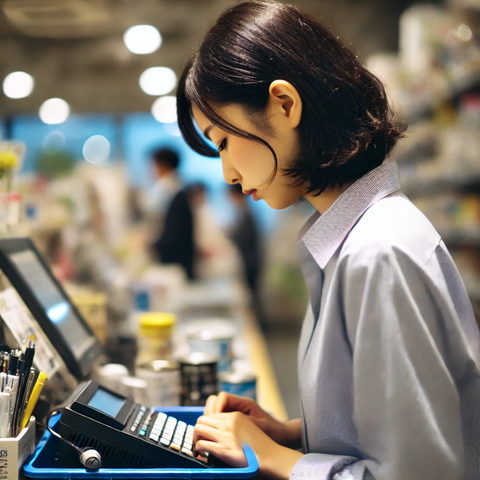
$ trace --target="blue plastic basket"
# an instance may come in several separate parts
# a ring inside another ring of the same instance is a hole
[[[102,479],[106,480],[127,479],[163,479],[167,478],[176,479],[245,479],[255,476],[258,471],[258,462],[252,449],[245,444],[244,451],[249,466],[242,468],[192,469],[167,468],[147,469],[102,469],[92,472],[79,468],[58,468],[58,454],[59,440],[47,430],[37,446],[33,455],[23,467],[25,477],[56,480],[60,479],[64,480],[77,479]],[[195,424],[198,417],[203,414],[203,407],[161,407],[157,410],[167,413],[188,424]],[[51,418],[50,426],[54,429],[60,417],[58,415]]]

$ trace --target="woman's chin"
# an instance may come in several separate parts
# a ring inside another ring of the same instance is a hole
[[[295,202],[290,201],[290,199],[280,198],[272,199],[266,198],[264,199],[263,199],[267,204],[270,207],[276,210],[282,210],[287,208],[294,204]]]

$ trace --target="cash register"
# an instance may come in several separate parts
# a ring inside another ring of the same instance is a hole
[[[204,456],[195,453],[193,443],[193,426],[157,410],[143,406],[91,380],[80,384],[74,392],[63,409],[59,422],[59,434],[66,442],[60,442],[59,460],[60,466],[69,467],[78,464],[78,449],[94,449],[101,455],[102,468],[201,468],[231,468],[212,455]],[[78,448],[74,450],[67,442],[71,443]]]

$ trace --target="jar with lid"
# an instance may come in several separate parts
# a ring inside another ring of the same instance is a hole
[[[172,337],[173,329],[176,323],[176,315],[171,313],[157,312],[142,313],[138,317],[139,327],[137,364],[162,359],[170,360],[172,357]]]

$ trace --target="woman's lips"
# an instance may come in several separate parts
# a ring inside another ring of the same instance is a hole
[[[252,199],[255,201],[258,201],[259,198],[257,194],[257,190],[255,189],[251,189],[253,190],[247,190],[243,192],[246,195],[252,195]]]

